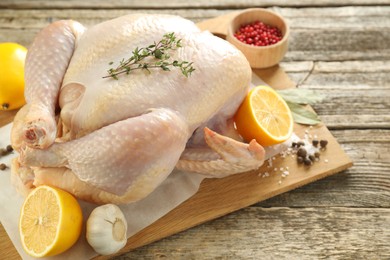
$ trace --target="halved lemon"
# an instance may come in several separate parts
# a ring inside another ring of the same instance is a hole
[[[72,195],[65,191],[49,186],[43,185],[34,189],[27,197],[22,207],[19,225],[19,230],[23,247],[28,254],[34,257],[41,257],[57,255],[69,249],[78,239],[80,235],[82,227],[82,212],[78,201]]]
[[[235,114],[235,124],[240,135],[247,141],[254,139],[260,144],[264,146],[274,145],[286,141],[291,135],[293,131],[293,118],[290,110],[288,106],[281,96],[274,90],[270,87],[264,86],[259,86],[252,89],[248,94]]]

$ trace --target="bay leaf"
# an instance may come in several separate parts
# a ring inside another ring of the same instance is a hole
[[[303,104],[308,104],[312,105],[323,100],[324,99],[324,95],[322,95],[312,90],[307,89],[289,88],[291,89],[277,90],[277,92],[284,100],[292,103]]]
[[[318,116],[313,112],[307,109],[303,106],[299,104],[287,101],[286,102],[290,109],[292,113],[293,118],[296,123],[308,125],[315,125],[321,122]]]

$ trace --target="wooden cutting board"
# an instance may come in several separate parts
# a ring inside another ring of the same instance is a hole
[[[273,166],[269,168],[267,163],[258,170],[228,177],[221,179],[207,179],[203,181],[198,192],[192,197],[160,219],[140,232],[128,239],[128,244],[117,254],[122,254],[131,250],[153,242],[240,209],[277,195],[294,189],[317,180],[344,170],[352,166],[352,162],[342,149],[325,125],[321,124],[312,128],[300,125],[295,125],[294,131],[301,139],[307,131],[309,135],[316,136],[320,139],[325,139],[329,142],[326,150],[322,152],[320,161],[309,167],[297,164],[296,159],[289,156],[285,158],[277,157],[273,162]],[[253,71],[266,83],[276,89],[292,88],[296,85],[278,65],[267,69]],[[197,23],[202,30],[208,30],[221,37],[226,37],[227,25],[234,13]],[[15,259],[20,258],[2,226],[0,224],[0,246],[2,250],[2,255],[9,259]],[[16,111],[0,112],[0,127],[12,121]],[[289,175],[283,179],[281,175],[280,167],[288,167]],[[99,256],[94,259],[107,259],[113,256]],[[270,173],[269,177],[263,178],[265,172]]]

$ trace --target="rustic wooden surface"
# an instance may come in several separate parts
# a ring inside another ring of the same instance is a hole
[[[390,259],[390,58],[390,1],[349,0],[339,1],[283,1],[279,0],[257,1],[232,0],[216,1],[126,1],[122,0],[106,1],[36,1],[2,0],[0,4],[0,41],[14,41],[28,46],[38,30],[53,20],[64,18],[73,18],[87,25],[128,13],[141,12],[178,14],[196,22],[246,8],[257,6],[270,8],[286,18],[291,28],[290,49],[281,65],[293,80],[302,88],[315,89],[326,95],[326,99],[314,108],[355,164],[351,169],[212,221],[120,256],[114,259],[154,259],[158,258],[177,259],[314,259],[324,258],[337,259]],[[0,248],[6,248],[7,244],[1,240]]]

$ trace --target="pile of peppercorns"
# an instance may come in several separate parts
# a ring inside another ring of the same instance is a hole
[[[11,145],[7,145],[5,148],[1,148],[0,151],[0,157],[5,156],[13,152],[13,149]],[[0,170],[4,171],[7,167],[7,165],[3,163],[1,163],[0,166]]]
[[[255,22],[243,25],[235,32],[234,36],[240,41],[247,44],[254,46],[266,46],[270,45],[275,44],[280,41],[283,37],[282,32],[278,28],[264,23],[260,21],[255,21]]]
[[[296,142],[292,142],[292,143],[291,147],[296,150],[297,157],[297,161],[299,164],[303,164],[307,166],[311,166],[316,160],[319,160],[320,156],[320,151],[326,149],[328,142],[327,140],[321,140],[313,139],[311,144],[314,149],[310,149],[310,151],[309,152],[306,146],[309,145],[302,141]]]

